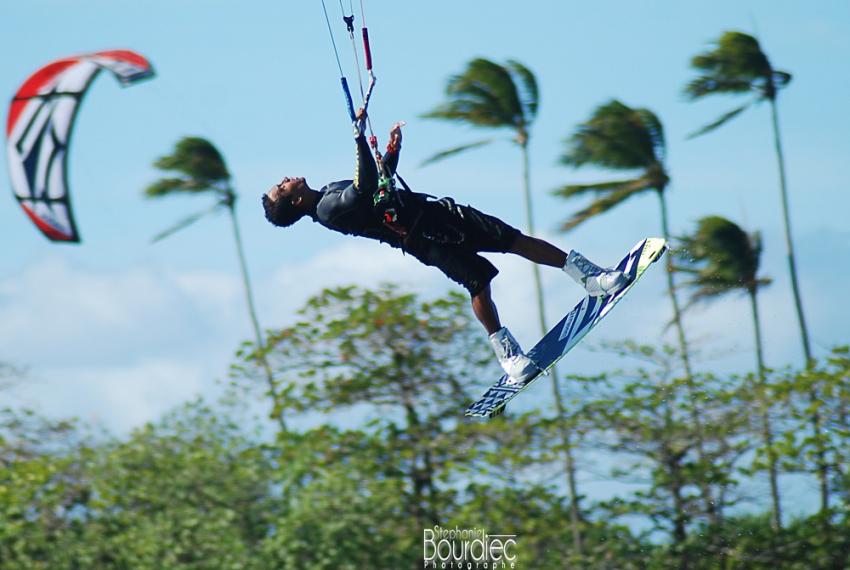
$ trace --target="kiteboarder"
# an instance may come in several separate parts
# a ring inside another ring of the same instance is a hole
[[[450,197],[439,198],[411,191],[401,179],[403,189],[395,188],[396,168],[402,143],[401,122],[393,125],[385,155],[373,157],[364,133],[366,114],[361,108],[353,124],[357,155],[354,179],[332,182],[317,190],[310,188],[303,177],[285,177],[261,197],[267,220],[278,227],[288,227],[305,216],[333,231],[378,240],[408,253],[426,265],[436,267],[470,293],[473,313],[487,331],[491,345],[504,371],[516,382],[523,382],[538,372],[537,366],[527,357],[509,330],[501,324],[496,306],[491,297],[490,283],[499,270],[479,252],[512,253],[536,263],[562,269],[592,296],[613,295],[629,283],[623,272],[599,267],[574,250],[567,253],[551,243],[525,234],[501,220],[467,205],[459,205]]]

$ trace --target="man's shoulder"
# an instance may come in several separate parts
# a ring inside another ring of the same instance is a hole
[[[341,191],[353,185],[353,180],[340,180],[338,181],[330,182],[320,189],[320,192],[326,193],[328,192]]]
[[[353,216],[357,217],[363,215],[359,213],[372,203],[363,200],[361,194],[355,191],[351,180],[342,180],[329,183],[320,190],[321,195],[316,206],[316,218],[325,225],[336,225]]]

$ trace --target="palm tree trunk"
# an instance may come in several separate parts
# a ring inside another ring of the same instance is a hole
[[[242,240],[235,209],[235,201],[231,201],[228,206],[236,248],[240,266],[244,292],[249,315],[254,333],[258,354],[258,362],[264,370],[270,394],[274,400],[275,394],[273,376],[271,368],[263,351],[264,344],[259,323],[256,312]],[[288,431],[282,413],[275,415],[282,432]]]
[[[775,99],[770,99],[771,106],[775,148],[778,162],[781,198],[789,271],[794,301],[800,329],[804,355],[807,368],[811,365],[812,359],[809,337],[803,310],[797,275],[795,255],[793,245],[787,188],[784,157],[779,128],[778,111]]]
[[[556,368],[553,366],[550,370],[551,383],[558,416],[559,433],[561,438],[565,456],[565,466],[570,497],[570,516],[573,540],[573,546],[579,556],[583,554],[581,527],[581,514],[579,504],[579,496],[577,491],[576,470],[573,453],[571,428],[566,418],[566,410],[559,387]],[[527,234],[535,238],[535,232],[530,185],[530,177],[529,156],[526,137],[521,144],[523,167],[523,190],[525,206]],[[546,334],[548,330],[545,314],[544,297],[539,267],[536,263],[532,265],[536,294],[539,322],[542,336]]]
[[[773,509],[772,513],[771,526],[775,532],[781,530],[782,526],[781,501],[778,483],[778,459],[773,444],[773,437],[769,414],[769,406],[765,392],[766,386],[766,377],[763,353],[763,345],[757,299],[757,291],[754,287],[749,292],[754,326],[759,385],[756,390],[758,401],[761,424],[762,440],[767,450],[769,479]]]
[[[780,188],[789,272],[796,311],[800,328],[804,356],[807,369],[813,368],[814,363],[812,356],[809,337],[802,305],[797,273],[791,226],[784,157],[781,141],[777,104],[775,98],[770,98],[775,147],[779,170]],[[824,515],[829,507],[829,469],[826,459],[826,453],[822,441],[822,420],[816,408],[811,420],[817,448],[818,477],[820,486],[821,502],[821,511]],[[814,405],[819,399],[818,391],[813,389],[810,393],[810,400]]]
[[[681,312],[680,306],[675,291],[673,264],[671,255],[666,255],[666,261],[668,293],[672,303],[678,341],[682,360],[686,376],[690,380],[692,377],[692,371],[688,347],[682,323]],[[662,231],[664,239],[669,243],[670,237],[668,215],[666,202],[663,191],[658,189],[657,193],[660,202]]]
[[[682,321],[681,309],[676,294],[672,256],[668,254],[666,258],[666,267],[668,292],[672,303],[678,341],[691,403],[690,411],[697,439],[697,451],[700,462],[704,465],[708,464],[705,458],[704,429],[697,401],[688,347]],[[706,512],[711,522],[715,524],[719,522],[718,507],[713,497],[711,489],[703,477],[699,484],[705,505]],[[668,214],[666,202],[663,189],[659,189],[657,193],[660,203],[663,238],[669,242],[670,236]]]

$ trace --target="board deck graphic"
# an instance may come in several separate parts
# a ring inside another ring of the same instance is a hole
[[[465,416],[492,417],[504,411],[506,404],[552,367],[598,324],[629,291],[650,265],[659,259],[667,248],[666,241],[660,238],[647,238],[634,246],[615,268],[630,276],[630,283],[616,294],[605,298],[587,296],[580,302],[529,351],[528,356],[541,368],[541,373],[521,384],[508,383],[509,377],[504,375],[467,409]]]

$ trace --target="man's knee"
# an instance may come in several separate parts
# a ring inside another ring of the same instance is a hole
[[[491,293],[490,282],[488,281],[482,286],[477,287],[473,290],[472,288],[468,289],[471,299],[473,303],[478,302],[485,302],[491,300]]]

